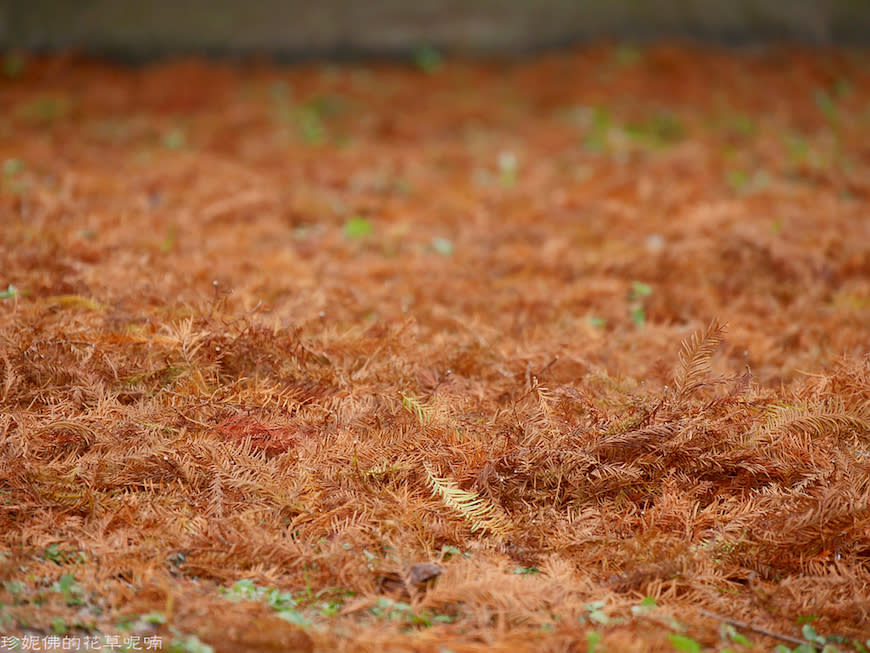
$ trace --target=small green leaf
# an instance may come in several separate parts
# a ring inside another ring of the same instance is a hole
[[[802,626],[801,632],[804,638],[808,641],[824,645],[826,641],[825,637],[818,634],[813,627],[813,626],[807,623]]]
[[[9,158],[4,161],[3,168],[3,175],[7,177],[15,175],[23,172],[25,166],[21,159],[13,158]]]
[[[584,609],[588,611],[597,610],[602,608],[606,606],[606,601],[595,601],[584,606]]]
[[[509,188],[515,185],[517,178],[518,161],[516,156],[513,152],[507,151],[499,153],[498,160],[499,177],[502,187]]]
[[[310,625],[310,620],[302,613],[294,609],[285,609],[279,611],[276,613],[278,617],[292,624],[305,627]]]
[[[701,645],[695,640],[686,636],[677,634],[669,634],[668,638],[674,649],[683,653],[700,653],[701,649]]]
[[[70,592],[75,585],[75,579],[73,575],[69,574],[65,574],[58,580],[57,585],[59,591],[65,593]]]
[[[164,614],[160,612],[154,611],[142,615],[140,618],[141,621],[148,624],[154,624],[161,625],[166,623],[166,618]]]
[[[177,225],[173,224],[168,229],[167,236],[161,244],[160,249],[162,253],[169,253],[175,246],[177,239]]]
[[[518,567],[513,570],[513,574],[520,575],[528,575],[537,574],[541,571],[536,567]]]
[[[415,65],[422,71],[428,74],[436,73],[443,65],[443,58],[439,51],[430,46],[423,46],[416,50],[413,57]]]
[[[5,581],[4,585],[7,591],[14,596],[20,594],[24,588],[24,583],[19,581]]]
[[[179,150],[185,147],[186,139],[184,131],[179,128],[175,128],[166,133],[163,139],[164,148],[165,147],[170,150]]]
[[[351,239],[359,239],[364,238],[372,234],[373,230],[373,227],[369,220],[359,216],[354,216],[345,223],[344,230],[345,237]]]
[[[734,190],[739,191],[744,189],[748,185],[750,180],[748,174],[745,170],[735,169],[731,169],[726,174],[728,183]]]
[[[3,60],[2,68],[4,76],[11,78],[17,78],[22,76],[26,68],[26,60],[24,56],[15,52],[8,52]]]
[[[184,638],[173,640],[168,649],[169,653],[214,653],[213,647],[202,642],[196,635],[191,635]]]
[[[270,607],[277,610],[282,610],[294,607],[298,604],[290,592],[280,592],[277,588],[273,588],[266,594],[266,600]]]
[[[836,98],[844,98],[850,96],[852,93],[852,86],[848,79],[843,78],[839,78],[835,83],[833,87],[833,93]]]
[[[323,143],[326,138],[326,128],[319,113],[313,107],[305,107],[299,110],[297,117],[297,121],[301,136],[306,143],[315,145]]]
[[[602,328],[606,326],[606,322],[603,318],[596,316],[590,316],[587,320],[589,325],[595,328]]]
[[[644,326],[646,319],[644,307],[640,305],[636,305],[631,307],[630,313],[632,322],[638,326]]]
[[[821,89],[816,89],[813,94],[814,99],[817,106],[829,122],[836,122],[838,118],[838,110],[836,104],[830,94]]]
[[[17,288],[13,285],[9,284],[6,290],[0,292],[0,299],[7,299],[16,297],[18,294]]]
[[[750,116],[743,114],[735,114],[729,119],[729,124],[732,129],[741,135],[748,137],[754,135],[757,130],[756,124]]]
[[[610,617],[601,609],[606,606],[606,601],[596,601],[584,606],[584,609],[588,612],[587,616],[590,621],[603,625],[607,625],[610,621]]]
[[[638,63],[642,57],[642,52],[635,46],[627,44],[622,44],[613,52],[613,59],[616,64],[623,67],[629,67]]]
[[[586,633],[587,649],[587,653],[596,653],[596,646],[600,643],[602,639],[602,635],[597,631],[589,631]]]
[[[600,610],[594,610],[588,613],[588,617],[592,622],[597,623],[602,625],[606,625],[610,622],[610,618],[607,614]]]
[[[431,242],[432,248],[438,253],[444,256],[449,256],[453,254],[454,250],[454,246],[451,240],[441,237],[435,237]]]
[[[636,616],[649,613],[657,609],[658,605],[654,598],[650,596],[647,596],[637,605],[631,607],[631,612]]]
[[[632,294],[636,297],[642,297],[649,296],[653,291],[651,286],[647,284],[638,281],[634,281],[632,284]]]
[[[720,626],[720,636],[723,640],[727,639],[735,643],[747,646],[752,646],[752,643],[746,637],[736,630],[735,626],[723,622]]]

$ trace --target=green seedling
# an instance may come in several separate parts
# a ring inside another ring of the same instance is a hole
[[[186,136],[184,131],[180,128],[173,128],[164,135],[163,142],[164,147],[169,150],[175,151],[183,149],[186,145]]]
[[[431,240],[431,245],[434,251],[444,256],[451,256],[454,252],[454,246],[451,240],[441,237],[436,237]]]
[[[686,636],[678,634],[669,634],[668,639],[675,650],[684,653],[700,653],[702,647],[699,642]]]
[[[846,98],[852,95],[853,89],[852,85],[848,79],[840,78],[834,83],[832,91],[835,98],[840,99]]]
[[[536,567],[517,567],[513,570],[513,574],[520,575],[530,575],[539,574],[540,570]]]
[[[652,286],[638,281],[634,281],[629,292],[629,309],[632,322],[639,327],[643,327],[646,321],[646,317],[644,305],[644,299],[652,294]]]
[[[728,185],[734,190],[738,192],[742,192],[748,187],[750,180],[749,174],[745,170],[739,169],[731,169],[726,174]]]
[[[624,130],[627,135],[652,147],[663,147],[682,141],[685,135],[685,130],[679,117],[669,112],[662,111],[656,113],[644,122],[627,125]]]
[[[590,129],[584,140],[584,145],[585,149],[593,151],[602,151],[606,150],[609,144],[609,135],[612,124],[612,119],[609,110],[605,107],[595,107],[592,111]]]
[[[647,596],[642,600],[640,604],[631,607],[631,611],[633,615],[638,616],[646,614],[655,611],[658,607],[657,603],[653,597]]]
[[[195,635],[190,635],[183,637],[177,636],[171,643],[168,649],[168,653],[214,653],[214,648],[203,642]]]
[[[311,98],[306,104],[306,108],[314,113],[321,118],[328,118],[341,114],[345,109],[345,100],[342,96],[333,94],[319,95]]]
[[[801,632],[802,636],[809,642],[822,645],[826,645],[826,638],[817,633],[812,625],[808,623],[802,624]]]
[[[643,306],[639,304],[637,304],[630,307],[630,313],[632,322],[637,326],[640,327],[644,326],[646,319],[645,310]]]
[[[75,577],[71,574],[63,574],[59,580],[52,585],[52,591],[62,594],[67,606],[77,606],[83,603],[82,595],[84,590],[76,583]]]
[[[585,616],[581,616],[581,622],[589,621],[601,625],[606,625],[610,623],[611,619],[603,610],[606,603],[605,601],[597,601],[583,606],[586,612]]]
[[[139,621],[144,624],[161,625],[166,623],[166,617],[162,612],[152,612],[146,613],[140,616]]]
[[[52,543],[44,550],[42,558],[60,565],[71,563],[82,563],[87,561],[86,555],[80,551],[63,551],[57,543]]]
[[[290,608],[277,611],[276,616],[292,624],[302,627],[307,627],[311,625],[311,621],[301,612],[295,609]]]
[[[17,297],[19,293],[17,289],[13,284],[9,284],[6,290],[0,291],[0,299],[9,299]]]
[[[169,226],[167,234],[160,247],[161,252],[165,254],[173,250],[176,244],[177,240],[178,229],[176,223]]]
[[[838,108],[834,99],[828,92],[822,89],[816,89],[813,93],[813,97],[817,107],[821,112],[829,123],[834,123],[838,122],[839,116]]]
[[[373,232],[373,227],[370,221],[365,218],[358,216],[356,216],[349,219],[344,226],[344,234],[347,239],[361,239],[371,235]]]
[[[516,155],[512,152],[508,151],[504,151],[499,154],[497,162],[500,182],[503,187],[508,188],[512,187],[516,184],[518,163]]]
[[[441,69],[443,65],[443,58],[439,51],[430,46],[423,46],[414,51],[413,60],[416,67],[425,73],[432,74]]]
[[[248,579],[238,580],[231,588],[220,588],[220,594],[232,602],[245,601],[262,601],[274,610],[279,618],[299,626],[309,626],[312,622],[297,608],[298,602],[290,592],[282,592],[276,588],[266,588],[258,586],[252,581]]]
[[[614,50],[612,59],[615,64],[620,67],[632,67],[641,61],[643,55],[640,49],[632,45],[627,44],[623,44]]]
[[[379,619],[402,622],[409,626],[422,626],[428,628],[434,623],[451,623],[456,619],[449,615],[432,615],[425,611],[417,613],[410,604],[393,600],[389,598],[383,597],[378,600],[377,604],[369,609],[370,613]]]
[[[744,137],[753,137],[757,132],[757,126],[752,117],[745,114],[732,114],[728,120],[728,125],[730,129],[737,134]]]
[[[443,545],[441,551],[442,559],[446,560],[452,557],[461,555],[466,558],[471,558],[472,554],[469,552],[463,552],[455,546],[451,545]]]
[[[652,287],[649,285],[642,282],[634,281],[632,284],[632,293],[637,297],[644,297],[649,296],[652,292]]]
[[[296,115],[296,120],[301,137],[306,143],[314,145],[322,144],[326,139],[326,135],[327,131],[320,114],[314,109],[310,107],[304,107],[299,109]]]
[[[34,99],[28,102],[19,108],[18,113],[27,121],[31,123],[46,125],[63,118],[68,114],[70,107],[69,99],[63,97],[43,96]]]
[[[792,166],[801,164],[806,161],[810,153],[810,148],[807,139],[801,135],[797,134],[793,134],[786,137],[785,142],[788,160]]]
[[[602,636],[600,632],[596,631],[590,631],[586,633],[587,653],[596,653],[597,647],[602,640]]]
[[[25,587],[25,583],[18,581],[7,581],[3,584],[7,592],[14,597],[21,595]]]
[[[724,622],[720,624],[719,632],[721,640],[730,641],[736,644],[749,647],[753,646],[752,642],[738,631],[736,629],[733,625]]]
[[[5,179],[13,176],[19,174],[24,171],[25,166],[23,160],[16,158],[9,158],[4,161],[2,172]]]
[[[266,590],[263,588],[259,587],[252,581],[248,579],[241,579],[234,584],[231,588],[220,588],[219,593],[225,598],[233,602],[253,600],[254,601],[264,599]]]
[[[15,194],[21,194],[27,190],[28,184],[26,179],[20,178],[25,169],[25,164],[21,159],[15,158],[5,159],[2,169],[2,190]]]
[[[751,175],[746,171],[741,169],[731,169],[726,174],[726,178],[729,186],[736,192],[744,194],[760,190],[769,184],[769,177],[765,170],[759,170]]]
[[[8,78],[13,79],[20,78],[25,72],[27,63],[26,59],[22,54],[15,52],[9,52],[4,56],[2,66],[3,75]]]
[[[400,178],[395,180],[394,185],[394,192],[399,195],[406,196],[410,195],[413,190],[411,183],[406,179]]]

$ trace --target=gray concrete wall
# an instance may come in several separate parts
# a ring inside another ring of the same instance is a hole
[[[510,53],[557,46],[596,38],[645,39],[676,37],[741,43],[785,40],[815,43],[870,43],[870,0],[0,0],[0,48],[67,49],[136,58],[176,52],[266,53],[300,57],[345,54],[395,54],[409,52],[423,44],[465,53]]]

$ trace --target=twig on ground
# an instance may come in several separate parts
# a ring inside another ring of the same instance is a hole
[[[722,615],[717,614],[703,609],[699,609],[698,613],[703,616],[725,622],[737,628],[745,629],[760,634],[797,645],[809,645],[820,651],[822,647],[817,643],[781,634],[759,627]]]

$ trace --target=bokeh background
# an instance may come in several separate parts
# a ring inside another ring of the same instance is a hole
[[[104,0],[73,2],[66,0],[1,0],[0,5],[0,49],[17,48],[47,50],[72,48],[92,54],[137,58],[182,53],[248,54],[259,53],[290,57],[402,54],[423,44],[455,53],[513,53],[557,47],[592,39],[608,38],[637,40],[685,38],[745,44],[783,40],[817,44],[870,43],[870,4],[865,0],[661,0],[653,3],[630,0],[355,0],[193,0],[153,0],[135,3]]]

